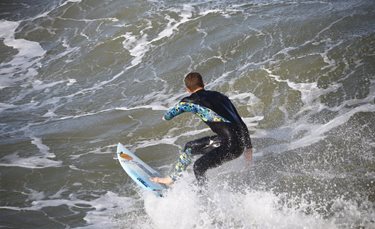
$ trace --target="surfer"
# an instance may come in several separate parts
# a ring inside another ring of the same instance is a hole
[[[251,141],[247,127],[239,115],[236,109],[227,96],[215,91],[205,90],[202,76],[196,72],[192,72],[187,74],[184,80],[187,91],[191,95],[184,98],[178,103],[164,114],[163,119],[170,120],[176,116],[184,112],[191,112],[199,116],[204,123],[207,124],[216,135],[202,138],[188,142],[181,153],[170,175],[164,178],[156,177],[150,178],[154,182],[169,185],[176,180],[192,161],[192,156],[202,154],[202,156],[194,163],[193,170],[199,184],[205,183],[205,174],[207,170],[218,166],[230,160],[237,158],[243,153],[248,161],[252,161],[252,146]]]

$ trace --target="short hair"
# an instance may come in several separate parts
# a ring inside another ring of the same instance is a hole
[[[191,72],[186,75],[184,80],[185,84],[185,85],[189,90],[193,91],[200,87],[204,88],[204,85],[201,74],[197,72]]]

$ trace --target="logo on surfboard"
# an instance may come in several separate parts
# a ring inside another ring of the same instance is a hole
[[[149,186],[144,180],[139,177],[137,177],[137,180],[142,183],[145,187],[149,187]]]
[[[122,158],[130,161],[134,159],[129,155],[122,152],[120,154],[121,159]]]

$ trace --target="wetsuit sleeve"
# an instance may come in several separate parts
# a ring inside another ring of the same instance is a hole
[[[170,120],[184,112],[186,112],[186,110],[184,106],[183,102],[180,102],[174,106],[167,111],[164,115],[164,119],[166,120]]]
[[[166,120],[170,120],[176,116],[182,113],[187,112],[191,112],[198,115],[204,122],[230,122],[213,111],[209,109],[199,105],[193,103],[181,101],[173,107],[168,110],[164,115],[164,119]]]

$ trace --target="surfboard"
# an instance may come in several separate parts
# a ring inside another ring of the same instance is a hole
[[[158,196],[162,196],[162,191],[167,188],[165,185],[153,182],[149,179],[152,177],[160,177],[159,172],[154,169],[139,158],[132,152],[124,147],[121,143],[118,143],[117,148],[117,158],[123,169],[136,184],[142,188],[153,193]]]

